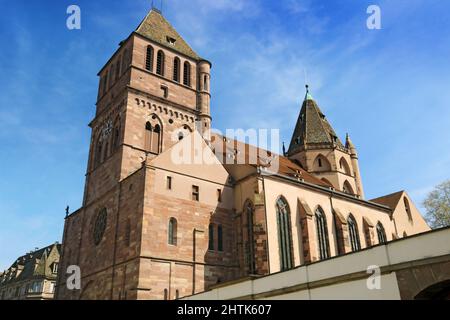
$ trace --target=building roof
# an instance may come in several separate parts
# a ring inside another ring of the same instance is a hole
[[[158,10],[152,9],[136,29],[136,33],[156,42],[164,46],[179,52],[196,60],[201,59],[172,26],[163,16]]]
[[[270,171],[274,170],[274,173],[293,178],[301,179],[306,182],[328,188],[330,185],[312,175],[302,168],[300,164],[280,155],[252,145],[243,142],[219,135],[213,133],[212,138],[212,147],[216,155],[225,166],[230,165],[234,166],[239,165],[244,165],[266,169]]]
[[[3,272],[0,276],[0,286],[8,283],[15,282],[36,277],[50,277],[54,276],[51,271],[49,263],[48,258],[52,250],[57,250],[57,255],[59,256],[61,252],[61,245],[57,243],[51,245],[41,249],[26,254],[20,257],[13,263],[9,269]]]
[[[342,143],[330,124],[309,92],[308,89],[294,130],[288,152],[289,156],[308,147],[321,146],[331,146],[329,147],[337,146],[344,148]]]
[[[369,201],[373,202],[387,206],[393,210],[396,208],[401,198],[404,193],[404,191],[403,190],[394,193],[377,198],[371,200]]]

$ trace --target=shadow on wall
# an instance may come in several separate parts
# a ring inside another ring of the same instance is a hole
[[[203,278],[205,291],[221,283],[237,279],[239,276],[239,258],[237,241],[237,227],[236,223],[239,219],[235,217],[234,211],[226,208],[220,204],[223,199],[227,199],[232,197],[232,191],[226,188],[221,195],[218,191],[219,204],[211,214],[209,221],[208,226],[205,226],[204,239],[206,248],[204,256],[204,271]],[[198,294],[200,288],[194,289]],[[199,244],[196,244],[198,249]],[[197,279],[195,282],[198,283]]]

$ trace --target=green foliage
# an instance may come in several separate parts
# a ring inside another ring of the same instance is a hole
[[[428,222],[432,228],[437,228],[450,226],[450,179],[433,188],[435,189],[429,193],[423,204],[427,212],[426,218]]]

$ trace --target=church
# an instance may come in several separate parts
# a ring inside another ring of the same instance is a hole
[[[140,24],[119,47],[99,72],[99,85],[95,116],[89,125],[92,131],[82,207],[65,218],[59,277],[56,289],[56,299],[144,300],[149,299],[174,300],[203,292],[221,284],[249,277],[266,276],[384,244],[431,230],[406,192],[402,191],[370,200],[365,198],[357,151],[349,136],[341,140],[308,89],[299,111],[289,147],[279,155],[228,137],[212,133],[210,82],[212,63],[196,54],[158,10],[152,9]],[[68,275],[63,271],[72,265],[79,266],[81,271],[81,290],[69,290],[66,285]],[[197,152],[199,146],[208,163],[182,163],[175,161],[180,150]]]

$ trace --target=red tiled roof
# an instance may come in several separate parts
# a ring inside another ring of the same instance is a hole
[[[330,187],[329,184],[315,177],[302,168],[300,164],[280,155],[252,145],[236,140],[224,137],[220,135],[214,134],[212,136],[212,147],[219,159],[224,165],[249,165],[255,167],[261,167],[266,168],[270,171],[276,169],[276,173],[289,177],[302,179],[306,182],[325,187]],[[274,161],[278,161],[278,165],[275,165]]]

